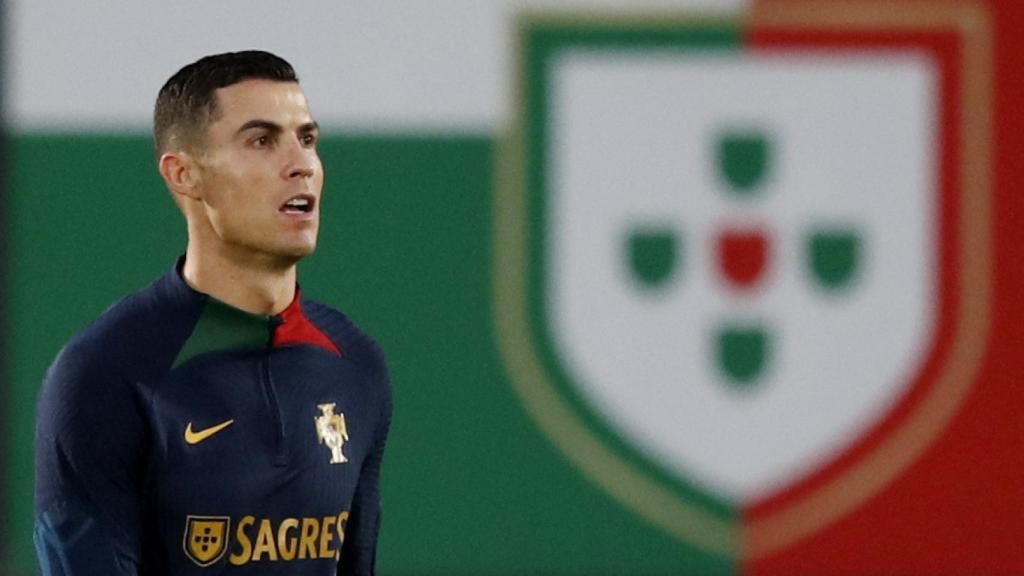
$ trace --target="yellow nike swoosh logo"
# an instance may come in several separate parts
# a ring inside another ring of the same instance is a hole
[[[189,422],[185,432],[185,439],[186,443],[192,445],[197,444],[205,440],[229,426],[235,421],[233,419],[199,431],[192,431],[192,422]]]

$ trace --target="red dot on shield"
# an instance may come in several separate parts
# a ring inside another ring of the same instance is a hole
[[[767,235],[762,231],[738,230],[734,229],[724,231],[719,234],[717,240],[717,258],[720,272],[731,286],[742,289],[752,289],[762,280],[767,267],[769,243]]]

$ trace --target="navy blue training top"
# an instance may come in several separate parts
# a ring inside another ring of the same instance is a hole
[[[36,439],[36,548],[44,576],[240,574],[373,575],[379,520],[379,471],[391,413],[391,397],[385,362],[380,348],[343,314],[300,296],[279,316],[249,314],[192,289],[181,279],[181,259],[176,268],[143,290],[117,303],[65,345],[46,375],[39,400]]]

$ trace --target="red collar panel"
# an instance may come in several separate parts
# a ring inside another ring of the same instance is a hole
[[[320,330],[307,318],[302,309],[300,292],[296,289],[296,295],[292,303],[276,317],[280,322],[273,331],[272,346],[276,347],[299,344],[306,344],[321,347],[339,356],[343,355],[342,351]]]

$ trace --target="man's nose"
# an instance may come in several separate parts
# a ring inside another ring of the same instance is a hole
[[[316,174],[318,164],[316,150],[311,148],[305,147],[297,141],[293,146],[286,170],[286,175],[288,179],[297,178],[309,178]]]

